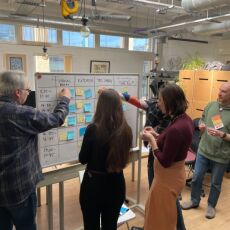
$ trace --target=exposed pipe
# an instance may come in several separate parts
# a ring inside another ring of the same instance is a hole
[[[195,11],[201,11],[210,9],[217,8],[224,6],[230,5],[230,1],[228,0],[182,0],[181,4],[182,6],[185,10],[194,12]]]
[[[0,13],[0,20],[4,20],[16,22],[25,23],[33,24],[38,25],[36,24],[42,23],[42,20],[36,17],[19,16],[17,15],[5,15]],[[82,26],[81,24],[77,24],[74,22],[69,22],[54,20],[49,19],[45,19],[44,22],[46,26],[53,25],[55,27],[59,28],[63,26],[67,26],[71,27],[76,26]]]
[[[181,28],[186,26],[195,24],[211,20],[222,19],[230,17],[230,13],[228,14],[217,16],[204,18],[196,20],[195,20],[179,23],[166,26],[156,28],[148,30],[147,31],[147,32],[152,33],[153,33],[160,30],[168,30],[177,28]]]
[[[208,24],[204,25],[198,25],[193,28],[192,32],[195,33],[201,34],[204,35],[209,35],[218,33],[222,33],[229,32],[230,30],[230,20],[226,20],[228,21],[224,21],[221,23],[214,23],[207,25]]]
[[[0,13],[0,20],[5,21],[11,21],[16,23],[20,23],[36,25],[40,24],[43,21],[37,17],[32,17],[13,15],[8,15],[1,12]],[[76,30],[76,26],[80,28],[83,25],[74,21],[67,21],[51,19],[46,18],[44,21],[46,27],[50,26],[55,28],[68,29]],[[115,33],[128,36],[132,36],[133,32],[130,28],[130,31],[127,31],[127,28],[121,26],[114,29],[114,26],[113,29],[110,25],[106,25],[100,26],[94,25],[90,27],[92,27],[94,32],[101,32],[110,33],[114,34]],[[142,37],[144,36],[138,35],[135,36]]]
[[[154,1],[150,0],[133,0],[134,2],[148,4],[148,5],[152,5],[159,6],[168,7],[172,6],[175,8],[182,9],[182,7],[174,5],[173,5],[173,1],[172,0],[172,4],[168,4]]]

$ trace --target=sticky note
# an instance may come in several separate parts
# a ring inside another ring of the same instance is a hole
[[[77,109],[82,109],[83,107],[83,101],[77,101],[76,103]]]
[[[89,114],[85,115],[85,121],[86,123],[90,123],[91,122],[93,117],[92,114]]]
[[[74,131],[68,131],[67,134],[67,140],[73,140],[75,136],[75,135]]]
[[[128,93],[128,88],[127,87],[123,87],[122,89],[122,93]]]
[[[77,144],[78,147],[81,147],[82,143],[82,141],[78,141]]]
[[[93,97],[92,96],[92,90],[90,89],[86,89],[88,90],[85,90],[84,94],[86,99]]]
[[[86,127],[82,127],[79,129],[79,133],[80,137],[83,137],[85,133],[86,129]]]
[[[66,141],[67,139],[67,133],[66,132],[63,132],[59,133],[59,140],[62,141]]]
[[[123,111],[127,111],[127,105],[123,103],[122,105]]]
[[[66,117],[65,120],[62,126],[67,127],[68,126],[67,119]]]
[[[85,103],[84,106],[84,112],[91,112],[92,108],[92,105],[89,103]]]
[[[85,121],[85,116],[83,114],[79,114],[78,116],[77,114],[77,123],[84,123]]]
[[[70,90],[71,98],[75,98],[75,89],[74,88],[70,88]]]
[[[68,116],[68,126],[72,126],[76,125],[76,116]]]
[[[76,95],[79,96],[83,96],[84,92],[82,88],[76,88]]]
[[[69,104],[69,112],[71,113],[75,113],[76,111],[76,105],[74,104]]]

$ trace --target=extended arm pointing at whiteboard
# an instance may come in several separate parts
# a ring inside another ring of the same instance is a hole
[[[25,229],[36,229],[35,217],[36,209],[36,184],[43,179],[39,160],[37,144],[37,134],[62,125],[68,113],[68,106],[70,99],[70,93],[68,89],[62,89],[59,95],[57,104],[52,113],[46,113],[32,107],[22,105],[26,100],[30,92],[28,85],[28,81],[21,73],[11,72],[5,72],[0,74],[0,162],[0,223],[1,229],[12,229],[14,224],[17,230],[22,224]],[[23,213],[23,215],[18,215],[18,213]]]

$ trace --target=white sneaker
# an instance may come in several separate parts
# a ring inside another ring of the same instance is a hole
[[[215,208],[211,207],[213,206],[208,205],[206,208],[205,217],[209,219],[213,219],[214,218],[216,213]]]

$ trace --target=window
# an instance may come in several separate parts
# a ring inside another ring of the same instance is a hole
[[[148,38],[129,38],[129,50],[134,51],[140,51],[147,52],[151,52],[151,48],[150,43],[151,40]]]
[[[42,56],[35,56],[36,70],[36,72],[72,72],[72,57],[70,56],[49,56],[48,60],[44,60]]]
[[[100,35],[100,47],[117,48],[124,48],[124,38],[120,36],[103,35]]]
[[[39,42],[44,42],[44,41],[48,43],[57,43],[57,30],[52,28],[45,28],[45,29],[42,27],[22,26],[22,38],[24,41]]]
[[[0,41],[9,41],[11,42],[16,40],[15,30],[15,26],[14,25],[6,24],[0,24]]]
[[[85,38],[81,36],[80,32],[66,31],[62,31],[62,34],[63,46],[72,46],[81,47],[94,48],[95,46],[95,36],[94,34],[90,34],[89,37]]]
[[[149,96],[148,94],[148,89],[149,91],[148,87],[147,89],[148,81],[147,75],[149,78],[149,75],[148,75],[152,67],[152,61],[144,61],[143,66],[143,72],[142,81],[141,94],[143,97],[147,97]]]

